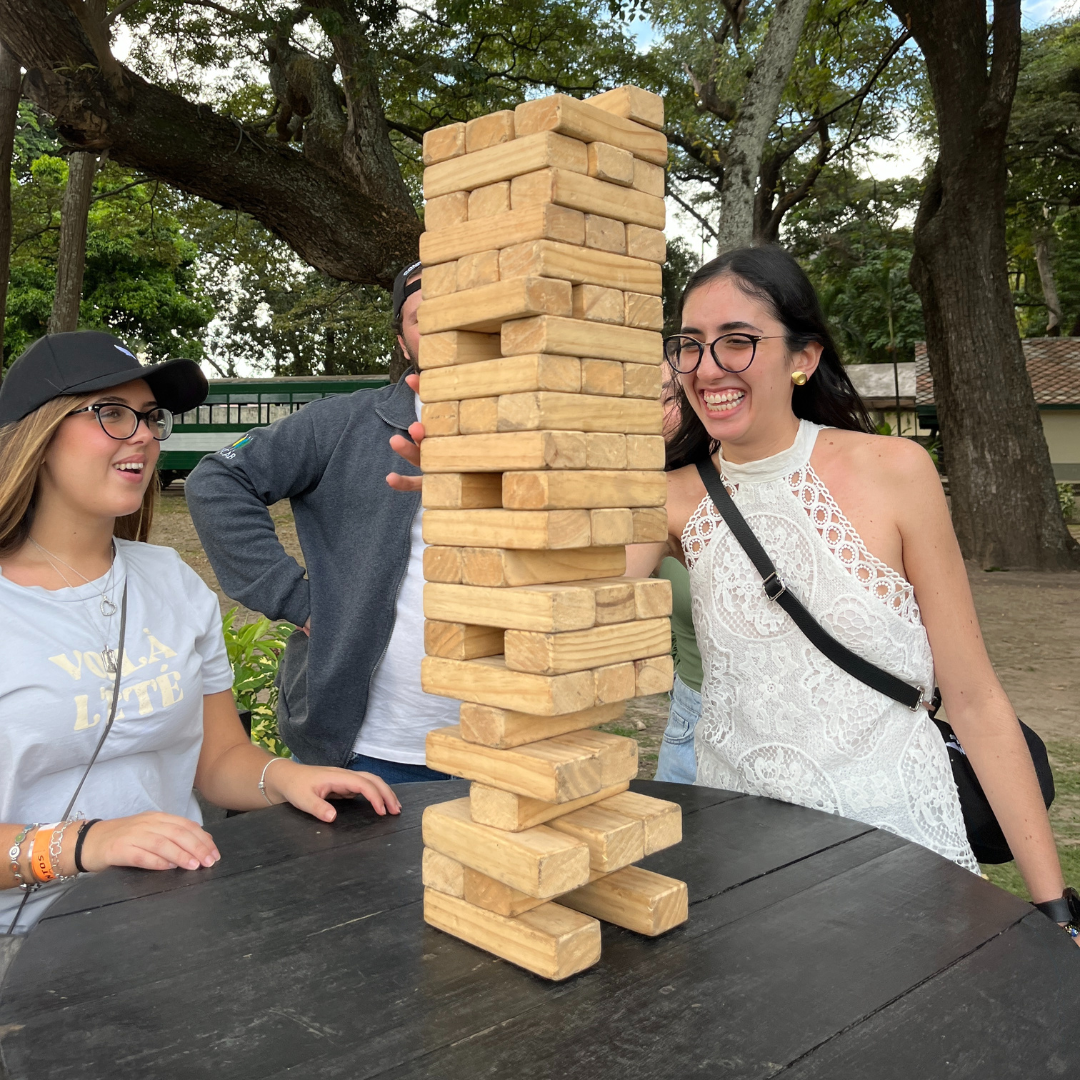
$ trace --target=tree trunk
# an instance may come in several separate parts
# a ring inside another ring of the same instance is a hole
[[[93,182],[97,169],[97,157],[88,153],[78,152],[70,155],[68,180],[63,197],[57,268],[57,284],[48,326],[48,333],[70,332],[77,329],[85,266],[87,220]]]
[[[10,175],[15,130],[17,122],[21,79],[20,66],[14,56],[0,40],[0,378],[2,380],[4,331],[7,293],[9,284],[12,229]]]
[[[995,0],[992,34],[988,33],[985,0],[889,0],[893,11],[913,32],[926,60],[939,130],[939,157],[927,181],[915,225],[910,279],[922,302],[935,399],[948,468],[954,525],[964,555],[983,566],[1049,569],[1080,568],[1080,547],[1070,538],[1060,511],[1045,437],[1027,373],[1008,282],[1005,231],[1005,140],[1019,64],[1021,35],[1020,0]]]
[[[755,194],[765,142],[776,117],[782,95],[790,74],[811,0],[778,0],[770,18],[768,28],[757,56],[729,142],[721,191],[721,211],[718,229],[718,252],[749,245],[753,240]]]
[[[1045,336],[1055,337],[1060,335],[1062,313],[1053,268],[1049,236],[1045,233],[1038,233],[1035,239],[1035,257],[1044,299],[1048,310],[1048,319]]]

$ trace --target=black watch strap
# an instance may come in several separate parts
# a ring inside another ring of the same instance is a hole
[[[1032,905],[1056,923],[1080,923],[1080,896],[1074,888],[1065,888],[1063,897]]]

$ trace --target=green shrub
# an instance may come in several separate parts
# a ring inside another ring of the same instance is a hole
[[[1058,498],[1065,521],[1070,522],[1074,520],[1076,516],[1076,500],[1072,483],[1057,483]]]
[[[252,719],[251,732],[253,741],[277,756],[291,757],[278,732],[276,718],[277,689],[274,683],[281,655],[287,639],[296,628],[287,622],[273,624],[269,619],[261,618],[251,623],[237,623],[238,609],[234,607],[223,615],[223,629],[227,651],[234,677],[233,690],[238,712],[250,711]]]

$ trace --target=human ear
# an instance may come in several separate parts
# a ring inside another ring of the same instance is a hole
[[[791,354],[790,363],[793,371],[802,371],[809,378],[817,370],[824,348],[820,342],[810,342],[807,346],[797,352]]]

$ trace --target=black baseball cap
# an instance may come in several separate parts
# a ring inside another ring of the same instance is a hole
[[[396,277],[393,286],[392,294],[393,304],[393,315],[395,319],[400,318],[405,299],[420,288],[420,280],[409,283],[409,279],[422,271],[422,263],[417,261],[404,268]]]
[[[32,344],[11,366],[0,385],[0,425],[18,421],[53,398],[63,395],[79,395],[116,386],[141,378],[148,383],[158,404],[174,413],[182,413],[203,403],[208,390],[208,383],[198,364],[192,360],[177,358],[155,365],[141,365],[133,352],[119,339],[105,332],[85,330],[45,335]]]

